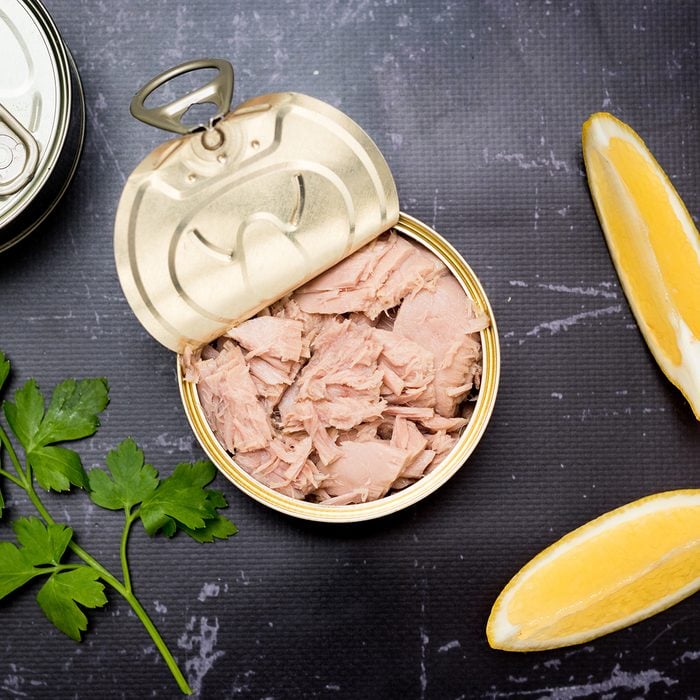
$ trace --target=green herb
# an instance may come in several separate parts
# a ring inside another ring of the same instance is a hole
[[[0,600],[39,576],[44,580],[36,599],[48,619],[60,630],[78,642],[88,623],[84,609],[100,608],[106,604],[105,584],[120,594],[130,605],[154,641],[183,693],[192,692],[168,648],[133,591],[127,553],[129,536],[134,523],[139,519],[149,535],[162,533],[171,538],[180,530],[200,543],[229,538],[237,532],[236,526],[218,512],[228,505],[222,493],[206,487],[215,477],[215,467],[208,461],[177,465],[170,476],[162,479],[132,439],[126,439],[106,455],[107,472],[97,467],[86,473],[77,452],[57,444],[92,436],[99,426],[99,416],[109,401],[107,382],[103,378],[78,381],[70,379],[56,385],[48,406],[35,381],[30,380],[14,394],[14,402],[4,401],[3,408],[5,418],[23,450],[26,461],[23,466],[4,426],[0,423],[0,475],[26,492],[41,517],[19,518],[11,523],[18,543],[0,542]],[[122,580],[106,569],[77,543],[72,528],[55,522],[43,504],[35,488],[35,481],[47,490],[68,491],[73,486],[87,489],[93,502],[108,510],[124,510],[125,521],[120,544]],[[10,363],[0,351],[0,392],[10,372]],[[0,489],[0,518],[5,503]]]

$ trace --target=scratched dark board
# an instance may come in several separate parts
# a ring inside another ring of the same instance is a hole
[[[27,245],[0,257],[0,345],[14,361],[13,390],[33,374],[46,390],[65,376],[109,376],[112,401],[97,436],[79,446],[88,467],[125,436],[133,435],[164,474],[177,462],[203,456],[190,433],[177,393],[174,356],[150,338],[132,315],[118,284],[111,251],[115,207],[128,172],[167,135],[130,118],[127,107],[132,93],[152,75],[185,59],[203,56],[227,57],[236,65],[236,102],[268,91],[297,90],[337,105],[364,126],[384,152],[396,177],[403,209],[434,226],[460,249],[487,288],[500,329],[503,359],[500,395],[489,429],[469,463],[438,493],[400,514],[364,525],[337,527],[308,524],[268,511],[219,478],[241,533],[230,542],[204,547],[183,539],[152,541],[137,530],[131,543],[136,590],[201,698],[580,698],[695,697],[700,687],[700,600],[697,596],[631,629],[570,649],[518,656],[490,650],[483,633],[491,604],[510,577],[537,552],[574,527],[618,505],[661,490],[699,486],[700,429],[687,404],[659,371],[641,339],[612,267],[582,173],[580,126],[591,111],[610,110],[641,132],[693,212],[700,212],[699,11],[695,2],[375,2],[371,0],[284,2],[46,0],[79,65],[87,97],[87,140],[79,174],[60,208]],[[144,630],[118,597],[90,617],[90,632],[80,646],[53,629],[35,604],[36,586],[0,604],[0,698],[177,698],[177,689]],[[47,499],[56,518],[74,526],[83,545],[116,569],[120,519],[77,494]],[[11,515],[32,513],[25,499],[8,487]]]

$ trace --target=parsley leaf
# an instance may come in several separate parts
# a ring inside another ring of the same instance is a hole
[[[147,532],[152,535],[160,531],[170,537],[174,535],[178,527],[194,530],[206,527],[206,521],[217,517],[217,506],[210,499],[210,490],[203,488],[214,479],[216,473],[214,465],[208,461],[199,461],[193,464],[178,464],[171,476],[163,480],[150,497],[143,502],[140,512],[141,519]]]
[[[79,381],[70,379],[60,383],[54,390],[49,407],[45,410],[44,398],[34,380],[30,380],[15,393],[15,402],[4,402],[4,411],[11,428],[24,448],[29,463],[35,471],[37,482],[47,490],[64,491],[69,490],[72,484],[85,489],[89,484],[79,456],[76,452],[63,447],[55,447],[54,443],[78,439],[92,435],[99,425],[98,415],[108,404],[108,387],[105,379],[87,379]]]
[[[90,498],[99,506],[112,510],[128,509],[150,497],[157,488],[159,483],[157,471],[149,464],[145,464],[144,455],[132,438],[128,438],[107,454],[106,463],[112,477],[98,467],[89,471]]]
[[[214,542],[215,539],[226,539],[238,533],[237,527],[229,520],[218,513],[214,518],[206,520],[204,527],[196,529],[192,529],[182,525],[180,528],[196,541],[202,543],[207,543]],[[228,502],[221,492],[211,489],[207,489],[207,499],[210,505],[215,509],[222,509],[228,507]]]
[[[72,537],[73,532],[70,528],[56,524],[46,525],[36,517],[20,518],[13,523],[13,528],[22,547],[20,548],[9,542],[0,543],[0,599],[26,583],[35,576],[48,573],[47,569],[37,567],[52,565],[58,565]]]
[[[30,379],[15,394],[15,404],[8,401],[4,403],[4,411],[10,427],[26,451],[31,449],[33,439],[37,432],[44,414],[44,399],[34,379]]]
[[[0,519],[2,519],[3,511],[5,504],[3,494],[1,488],[0,491]],[[3,446],[0,442],[0,466],[2,466],[2,454]]]
[[[10,370],[10,363],[7,359],[4,353],[0,350],[0,389],[2,389],[3,385],[9,374]]]
[[[79,381],[69,379],[57,385],[54,390],[50,404],[35,439],[36,444],[42,445],[79,439],[93,435],[99,426],[98,414],[102,412],[108,403],[108,387],[106,379],[86,379]]]
[[[39,518],[32,517],[28,518],[20,518],[13,522],[12,526],[22,547],[22,553],[26,560],[35,565],[49,564],[58,565],[72,538],[73,530],[69,527],[54,523],[47,526]]]
[[[37,481],[46,489],[52,489],[56,491],[69,491],[71,483],[84,489],[89,484],[79,456],[75,451],[66,448],[54,446],[36,448],[27,454],[29,461],[34,469]]]
[[[37,568],[30,563],[21,551],[13,544],[9,542],[0,542],[0,600],[10,593],[26,583],[34,577],[43,573],[42,570]]]
[[[73,570],[52,574],[40,590],[37,596],[37,601],[47,617],[57,628],[76,641],[81,641],[81,632],[87,630],[87,618],[78,604],[88,608],[102,607],[106,604],[107,599],[104,593],[104,585],[99,582],[99,574],[92,568],[85,566],[81,566]]]
[[[238,533],[237,527],[229,520],[223,516],[217,514],[216,518],[207,520],[203,528],[196,529],[192,529],[182,526],[180,528],[193,539],[200,543],[210,543],[215,541],[215,539],[226,539]]]

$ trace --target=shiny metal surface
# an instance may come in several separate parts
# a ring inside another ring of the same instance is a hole
[[[187,134],[212,125],[201,124],[187,125],[181,121],[186,112],[195,104],[214,104],[218,109],[211,122],[216,121],[229,111],[233,94],[234,80],[233,67],[229,62],[221,59],[200,59],[186,62],[163,72],[147,83],[132,99],[130,109],[132,116],[150,125],[180,134]],[[216,76],[203,86],[169,103],[151,108],[145,107],[145,102],[155,90],[173,78],[201,69],[216,69],[218,72]]]
[[[0,103],[4,109],[0,113],[0,252],[10,247],[30,233],[50,212],[62,195],[75,170],[82,146],[84,127],[84,111],[82,90],[74,63],[53,22],[39,0],[4,0],[0,7]],[[4,163],[6,176],[1,176]]]
[[[128,178],[117,211],[114,240],[117,269],[126,298],[143,326],[163,345],[180,353],[188,345],[201,346],[322,272],[391,227],[399,219],[398,198],[393,177],[384,158],[367,134],[344,113],[314,98],[295,93],[275,93],[251,99],[217,122],[214,128],[174,139],[153,150]]]
[[[394,513],[411,505],[431,494],[455,474],[462,466],[476,447],[486,429],[494,408],[500,377],[500,349],[498,332],[492,309],[479,280],[458,252],[441,236],[431,228],[414,218],[402,213],[397,224],[393,228],[398,232],[424,245],[447,265],[463,287],[466,293],[490,319],[490,326],[481,332],[483,371],[481,384],[473,415],[452,451],[436,469],[407,488],[375,501],[359,504],[340,506],[325,505],[292,499],[265,486],[236,464],[235,459],[226,451],[213,434],[204,415],[195,384],[184,380],[181,362],[178,356],[178,379],[181,397],[188,420],[201,446],[222,473],[241,490],[258,501],[276,510],[301,519],[332,523],[343,523],[369,520]]]
[[[0,195],[7,195],[16,193],[33,177],[36,170],[39,154],[38,145],[33,135],[4,107],[0,103]]]

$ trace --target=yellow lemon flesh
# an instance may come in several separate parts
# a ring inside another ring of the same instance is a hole
[[[580,643],[625,627],[667,608],[700,589],[700,490],[683,490],[655,494],[612,511],[573,531],[539,554],[516,574],[495,602],[487,626],[487,639],[493,648],[515,651],[530,651],[555,648]]]
[[[596,113],[583,126],[582,144],[589,186],[615,267],[640,329],[655,359],[670,381],[679,388],[700,421],[700,237],[691,217],[670,181],[638,135],[627,125],[607,113]]]

